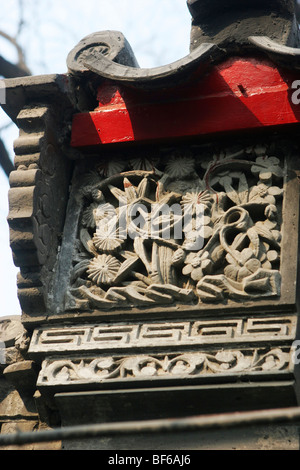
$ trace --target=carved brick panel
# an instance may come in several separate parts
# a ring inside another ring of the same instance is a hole
[[[288,220],[283,223],[287,207],[297,194],[286,196],[290,175],[287,163],[293,151],[284,143],[243,144],[222,148],[216,153],[204,146],[163,149],[148,156],[127,154],[89,160],[79,164],[70,201],[71,210],[66,222],[66,235],[61,251],[53,307],[54,312],[108,312],[127,309],[171,309],[177,305],[196,307],[203,310],[214,307],[236,305],[252,302],[272,305],[285,296],[287,289],[283,289],[282,272],[295,268],[288,261],[294,256],[288,252],[283,226],[289,231]]]

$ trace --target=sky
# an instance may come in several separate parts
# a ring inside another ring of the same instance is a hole
[[[141,67],[154,67],[167,64],[181,58],[189,53],[189,39],[191,18],[185,0],[84,0],[12,0],[1,4],[0,30],[17,37],[25,52],[26,62],[33,75],[60,73],[66,73],[66,58],[71,49],[85,36],[94,32],[108,30],[121,31],[129,42]],[[9,245],[9,231],[7,222],[9,182],[0,167],[0,317],[11,315],[19,315],[21,311],[17,296],[16,279],[18,269],[14,266]],[[13,124],[6,128],[10,121],[6,114],[0,109],[0,134],[13,160],[13,142],[18,136],[18,129]],[[0,52],[7,60],[16,61],[16,50],[6,41],[0,38]]]

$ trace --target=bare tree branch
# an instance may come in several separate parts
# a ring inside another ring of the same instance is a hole
[[[14,167],[12,162],[10,158],[4,145],[2,140],[0,140],[0,164],[8,178],[10,172],[14,170]]]
[[[3,76],[7,78],[11,78],[15,76],[21,76],[28,75],[32,74],[31,73],[27,66],[25,62],[25,58],[23,50],[15,38],[9,35],[5,32],[1,30],[0,31],[0,36],[7,40],[16,48],[18,56],[18,62],[17,64],[13,64],[7,61],[5,60],[7,59],[2,58],[5,63],[5,71],[7,67],[8,69],[12,74],[13,72],[13,68],[9,70],[8,65],[8,64],[12,64],[10,65],[16,69],[17,75],[9,75],[9,76],[2,73]],[[0,74],[2,71],[0,67],[0,69]],[[23,73],[20,75],[20,71],[21,72]]]

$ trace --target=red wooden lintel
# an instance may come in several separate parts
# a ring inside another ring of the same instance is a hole
[[[72,147],[82,147],[125,142],[165,140],[182,137],[213,134],[272,126],[278,126],[300,122],[300,105],[293,103],[292,97],[296,90],[291,86],[297,79],[296,72],[280,69],[268,60],[259,60],[252,58],[232,58],[214,67],[208,75],[194,82],[179,87],[149,91],[108,82],[103,83],[98,91],[99,107],[92,112],[75,114],[73,119],[71,143]]]

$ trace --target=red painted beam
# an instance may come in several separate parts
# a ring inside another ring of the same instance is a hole
[[[300,106],[292,103],[292,94],[296,91],[292,87],[292,83],[297,80],[296,73],[285,70],[280,70],[271,62],[245,58],[233,58],[220,65],[215,66],[207,76],[187,85],[174,89],[150,91],[126,88],[122,85],[105,82],[98,90],[99,107],[93,112],[76,114],[73,119],[71,145],[77,147],[133,141],[137,142],[169,139],[178,137],[204,135],[227,131],[233,131],[283,125],[300,122]]]

